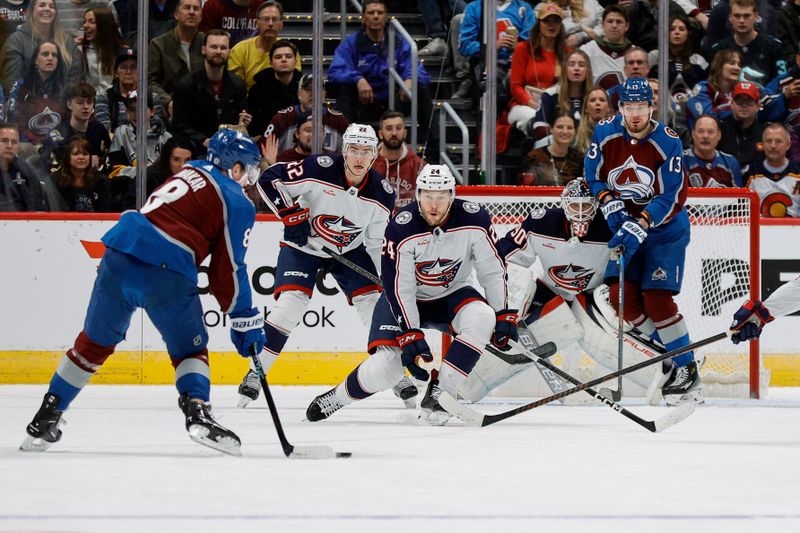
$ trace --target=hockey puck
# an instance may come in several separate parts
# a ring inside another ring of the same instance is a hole
[[[340,458],[350,458],[352,455],[352,453],[350,452],[336,452],[335,457]]]

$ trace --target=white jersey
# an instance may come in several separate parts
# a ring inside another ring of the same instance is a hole
[[[800,217],[800,176],[794,173],[789,173],[774,181],[768,177],[759,174],[751,177],[748,186],[752,190],[757,193],[760,199],[762,207],[762,211],[766,211],[772,216],[781,216],[774,213],[776,204],[782,204],[778,210],[786,213],[786,216],[795,217]]]
[[[430,301],[442,298],[464,287],[472,286],[474,269],[488,304],[497,312],[507,307],[505,264],[495,246],[496,239],[488,212],[477,204],[456,198],[453,202],[446,220],[441,226],[432,229],[420,214],[417,202],[413,202],[401,210],[390,222],[386,232],[382,264],[382,276],[385,294],[394,314],[402,319],[405,329],[421,327],[417,301]]]
[[[339,254],[343,254],[364,245],[380,272],[380,253],[383,237],[395,200],[395,193],[390,183],[370,168],[359,187],[350,186],[346,183],[343,156],[313,155],[302,161],[275,164],[266,169],[259,178],[258,187],[263,195],[281,210],[297,201],[302,206],[308,208],[311,233],[309,244],[301,248],[304,252],[322,257],[328,257],[326,253],[314,250],[323,246]],[[275,182],[281,182],[291,197],[287,198],[275,186]]]
[[[592,70],[594,85],[601,87],[607,91],[612,87],[621,83],[624,79],[624,52],[617,52],[605,49],[598,44],[594,39],[579,48],[589,56]]]
[[[784,316],[795,312],[800,311],[800,277],[786,283],[780,287],[767,298],[763,303],[774,317]]]
[[[569,223],[562,209],[557,208],[534,210],[525,220],[523,224],[512,230],[498,242],[498,249],[507,261],[528,268],[539,259],[543,268],[543,275],[541,279],[554,293],[571,302],[578,293],[593,289],[602,283],[610,255],[610,250],[607,245],[612,235],[603,217],[596,216],[590,224],[586,236],[580,239],[572,239]]]

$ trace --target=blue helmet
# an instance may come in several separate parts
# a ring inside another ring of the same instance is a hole
[[[245,175],[250,183],[255,183],[259,176],[258,167],[261,155],[258,148],[252,139],[238,131],[225,128],[216,132],[209,141],[207,160],[217,167],[223,170],[229,170],[238,162],[245,168]]]
[[[629,78],[622,83],[619,101],[621,102],[645,102],[652,104],[654,99],[652,90],[648,82],[645,78]]]

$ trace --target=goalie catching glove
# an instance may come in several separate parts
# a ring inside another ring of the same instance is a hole
[[[628,220],[623,223],[621,227],[614,235],[608,243],[609,248],[614,249],[622,246],[623,250],[622,255],[624,261],[627,264],[635,253],[641,243],[644,241],[648,234],[646,230],[637,222],[633,220]]]
[[[517,309],[504,309],[496,312],[496,326],[491,340],[492,344],[499,349],[504,350],[508,345],[509,340],[518,341],[518,331],[517,327],[518,319]]]
[[[263,314],[254,307],[247,316],[231,317],[231,339],[241,357],[250,357],[252,353],[251,350],[255,348],[255,353],[261,353],[266,342],[266,338],[263,327],[264,323]]]
[[[730,338],[734,344],[754,339],[759,337],[764,325],[775,319],[761,301],[757,300],[748,300],[734,315],[730,329],[733,333]]]
[[[302,208],[298,203],[278,211],[284,226],[284,240],[295,244],[299,246],[305,246],[308,242],[311,231],[309,220],[309,208]]]
[[[417,364],[417,358],[421,358],[425,362],[429,363],[433,361],[433,356],[422,331],[418,329],[410,329],[395,338],[401,349],[401,361],[403,365],[413,377],[421,381],[427,381],[429,377],[428,371],[424,369]]]

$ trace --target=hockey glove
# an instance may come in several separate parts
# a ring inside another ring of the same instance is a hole
[[[418,329],[410,329],[395,338],[396,339],[402,351],[401,356],[402,363],[413,377],[421,381],[427,381],[429,377],[428,371],[420,367],[417,363],[417,358],[421,358],[425,362],[429,363],[433,361],[433,356],[422,331]]]
[[[517,327],[518,319],[517,309],[504,309],[496,313],[496,326],[491,341],[492,345],[500,349],[506,349],[509,340],[518,341],[518,331]]]
[[[613,234],[615,233],[621,228],[625,221],[632,219],[626,210],[624,202],[618,199],[614,199],[602,205],[600,209],[607,221],[609,227]]]
[[[733,333],[730,338],[734,344],[745,341],[751,340],[759,337],[764,325],[775,319],[761,301],[757,300],[754,301],[748,300],[734,315],[730,329]]]
[[[284,226],[284,240],[295,244],[299,246],[305,246],[308,242],[311,230],[309,219],[309,212],[308,208],[302,208],[298,203],[278,211]]]
[[[253,308],[247,316],[235,317],[231,317],[231,339],[241,357],[250,357],[254,347],[257,354],[261,352],[266,342],[266,338],[263,327],[264,323],[263,314],[258,310]]]
[[[648,235],[646,230],[637,222],[633,220],[626,220],[608,243],[608,248],[615,249],[622,245],[623,251],[623,259],[626,265],[628,264],[638,248]]]

